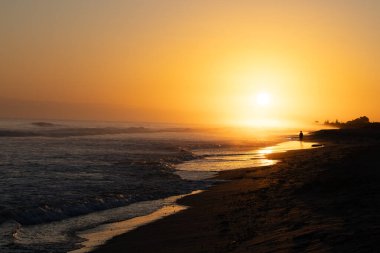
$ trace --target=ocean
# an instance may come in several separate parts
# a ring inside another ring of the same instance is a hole
[[[8,253],[49,252],[84,252],[79,250],[85,248],[87,238],[83,232],[99,228],[107,230],[107,225],[149,215],[167,206],[172,205],[178,197],[205,189],[218,182],[212,178],[217,172],[222,170],[271,165],[277,161],[266,159],[265,154],[285,151],[289,149],[305,148],[298,141],[287,140],[287,135],[276,133],[258,137],[239,137],[228,135],[219,129],[187,128],[175,125],[153,124],[55,121],[31,121],[1,120],[0,125],[0,252]],[[275,142],[285,142],[284,144],[273,146]]]

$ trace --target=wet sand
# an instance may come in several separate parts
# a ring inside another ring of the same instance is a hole
[[[282,160],[278,164],[266,167],[221,172],[218,178],[229,180],[212,187],[207,191],[197,195],[186,197],[178,201],[181,205],[191,206],[184,211],[139,228],[114,238],[93,252],[163,252],[167,253],[222,252],[380,252],[380,162],[379,158],[380,142],[379,138],[333,136],[323,133],[314,137],[313,141],[319,140],[326,145],[322,148],[294,151],[272,155],[271,158]]]

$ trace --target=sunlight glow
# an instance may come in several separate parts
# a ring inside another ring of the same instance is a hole
[[[37,8],[32,1],[25,1],[21,7],[18,1],[0,1],[1,22],[0,26],[4,39],[0,40],[0,81],[1,85],[0,102],[0,118],[30,118],[141,122],[166,122],[171,123],[217,125],[227,122],[273,119],[285,119],[308,122],[331,120],[347,121],[365,113],[373,120],[380,121],[379,82],[380,78],[379,21],[380,1],[311,1],[293,0],[291,5],[285,1],[238,1],[217,1],[213,0],[195,1],[98,1],[97,5],[89,1],[41,1]],[[59,9],[59,23],[55,15]],[[50,31],[53,24],[54,37]]]
[[[273,151],[272,147],[268,147],[270,148],[265,148],[258,150],[258,153],[262,155],[267,155],[273,153]]]
[[[289,123],[283,120],[280,120],[272,118],[265,118],[253,117],[253,118],[241,120],[236,120],[235,123],[236,126],[244,127],[257,128],[269,128],[273,129],[280,128],[285,128],[289,127]]]
[[[258,93],[256,97],[256,101],[257,105],[262,106],[268,106],[270,104],[271,100],[271,98],[269,94],[265,92],[262,92]]]

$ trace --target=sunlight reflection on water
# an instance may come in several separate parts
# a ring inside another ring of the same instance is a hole
[[[225,150],[220,150],[212,152],[209,151],[199,154],[203,157],[200,159],[192,160],[178,165],[176,174],[182,177],[183,179],[194,180],[206,179],[215,176],[217,172],[227,170],[241,169],[243,168],[269,166],[279,162],[276,160],[268,159],[266,155],[274,153],[279,153],[291,150],[308,149],[313,148],[312,145],[317,143],[293,141],[288,141],[272,146],[253,150],[236,152],[237,151]],[[202,172],[202,174],[198,173]]]

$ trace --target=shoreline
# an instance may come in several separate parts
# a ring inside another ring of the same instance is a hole
[[[76,236],[84,240],[78,244],[83,247],[69,251],[68,253],[85,253],[90,252],[100,246],[104,244],[109,240],[117,236],[128,232],[141,226],[143,226],[155,221],[189,208],[187,207],[189,206],[179,205],[176,201],[184,197],[202,192],[202,190],[198,190],[192,192],[188,194],[173,196],[157,201],[163,201],[162,207],[150,213],[141,216],[137,216],[130,219],[109,223],[104,224],[88,229],[82,231],[76,232]]]
[[[117,221],[109,223],[101,224],[95,227],[75,232],[76,237],[80,238],[80,242],[77,243],[78,248],[72,250],[67,253],[83,253],[90,252],[103,245],[111,239],[117,236],[127,233],[132,230],[156,221],[165,217],[189,208],[189,206],[177,204],[177,201],[188,196],[198,194],[204,191],[199,189],[187,194],[176,195],[161,199],[150,201],[153,202],[162,201],[162,206],[152,212],[124,220]],[[303,146],[294,145],[294,141],[284,141],[286,142],[272,143],[271,145],[258,148],[254,151],[249,153],[259,154],[255,159],[259,160],[263,163],[273,164],[278,162],[275,160],[267,159],[266,155],[274,151],[272,149],[276,152],[286,152],[288,148],[303,148]],[[206,180],[213,184],[224,181],[225,180],[216,179],[221,171],[192,171],[176,169],[175,174],[179,175],[182,179],[189,180]],[[204,158],[189,160],[182,163],[191,162],[197,160],[203,160]],[[313,147],[311,141],[308,146]],[[135,203],[130,205],[132,206],[140,203]],[[120,208],[128,209],[128,206]]]
[[[191,206],[188,209],[116,237],[92,252],[98,253],[115,252],[242,252],[313,251],[317,252],[336,251],[342,252],[379,251],[377,242],[380,238],[380,226],[378,222],[380,206],[375,200],[379,197],[380,189],[375,179],[380,179],[380,173],[376,169],[380,162],[376,158],[380,145],[377,140],[372,143],[362,142],[341,142],[319,138],[324,144],[329,143],[323,148],[291,151],[270,155],[270,159],[282,159],[279,163],[271,166],[233,170],[221,172],[217,179],[228,180],[215,185],[200,194],[183,198],[178,201],[179,205]],[[356,168],[362,164],[366,165],[360,171]]]
[[[77,236],[88,240],[81,243],[84,247],[69,252],[77,253],[92,252],[105,245],[113,238],[120,236],[140,227],[148,225],[168,216],[165,212],[166,206],[159,209],[152,213],[143,216],[139,216],[132,219],[126,220],[109,224],[105,224],[98,227],[77,233]],[[255,152],[261,157],[256,159],[261,159],[263,164],[266,163],[271,165],[263,165],[252,168],[258,169],[266,168],[277,163],[279,161],[268,158],[268,155],[279,154],[295,150],[302,150],[313,149],[315,142],[284,141],[276,144],[259,148]],[[179,207],[179,210],[169,215],[171,215],[183,211],[190,207],[189,205],[180,203],[182,199],[203,192],[203,189],[192,193],[178,196],[173,196],[168,198],[175,198],[171,206]],[[246,170],[243,169],[228,170],[207,172],[203,172],[215,175],[207,179],[212,180],[217,184],[223,183],[225,181],[230,179],[224,179],[221,174],[237,170]],[[188,171],[178,170],[176,174],[183,172],[195,172],[193,171]],[[139,220],[137,224],[134,220]],[[201,171],[194,173],[203,173]]]
[[[51,222],[42,223],[38,223],[34,225],[21,225],[17,223],[15,225],[17,233],[9,232],[9,239],[0,245],[6,252],[14,243],[14,247],[25,248],[33,250],[41,246],[59,251],[66,252],[70,250],[76,249],[76,247],[82,239],[77,237],[75,233],[91,228],[97,227],[101,224],[130,219],[136,216],[142,216],[151,213],[160,208],[158,203],[164,199],[155,199],[153,205],[145,203],[147,201],[140,201],[134,202],[126,206],[122,206],[103,210],[99,210],[78,216],[70,216],[66,218]],[[180,159],[167,158],[171,164],[178,164],[181,159],[187,161],[190,157],[194,161],[197,155],[189,156],[191,153],[179,148]],[[204,184],[193,183],[199,187],[188,188],[188,191],[177,192],[168,196],[174,196],[181,194],[189,193],[194,190],[201,189],[206,189],[202,186],[211,185],[210,180]],[[162,188],[171,188],[170,181],[163,181]],[[245,143],[238,147],[244,152],[247,150]],[[252,147],[252,150],[264,146],[260,145]],[[235,144],[227,145],[227,149]],[[221,145],[216,146],[221,148]],[[162,197],[166,198],[167,196],[162,196]]]

